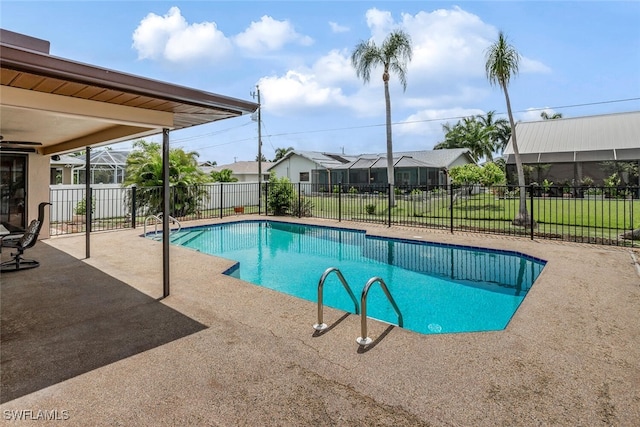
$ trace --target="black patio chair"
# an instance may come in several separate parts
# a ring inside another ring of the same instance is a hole
[[[34,268],[39,266],[39,262],[35,260],[23,258],[24,251],[32,247],[36,244],[44,219],[44,211],[46,206],[52,204],[48,202],[43,202],[39,204],[38,213],[38,218],[33,220],[21,235],[12,234],[4,235],[0,241],[0,249],[5,248],[15,249],[17,251],[11,255],[13,259],[0,263],[0,271],[4,272],[15,271],[25,269]]]

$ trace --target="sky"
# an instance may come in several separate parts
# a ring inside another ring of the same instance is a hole
[[[506,118],[505,97],[499,88],[490,85],[485,74],[485,52],[502,30],[521,56],[519,74],[513,77],[508,88],[516,122],[540,120],[540,112],[561,113],[565,118],[640,110],[640,1],[241,1],[10,1],[0,1],[0,26],[4,29],[51,41],[51,55],[240,99],[258,101],[254,96],[260,91],[261,122],[248,115],[170,133],[171,146],[199,153],[199,161],[216,161],[218,165],[257,159],[259,124],[262,137],[262,153],[271,161],[278,147],[347,154],[386,153],[385,108],[381,67],[373,70],[368,84],[357,77],[350,56],[358,42],[373,40],[378,46],[391,31],[401,29],[411,37],[414,55],[408,65],[406,91],[395,74],[391,74],[390,85],[394,152],[431,149],[444,138],[443,123],[455,124],[460,118],[493,111]],[[114,149],[130,149],[129,142],[113,145]],[[161,142],[161,134],[145,140]]]

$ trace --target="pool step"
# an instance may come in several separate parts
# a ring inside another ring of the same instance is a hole
[[[171,239],[171,243],[179,244],[183,246],[188,244],[203,234],[206,230],[193,230],[176,236],[175,239]]]

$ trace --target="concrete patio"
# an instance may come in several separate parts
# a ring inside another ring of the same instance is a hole
[[[1,275],[0,410],[4,423],[30,423],[14,419],[56,415],[61,420],[54,424],[74,426],[134,425],[151,426],[199,425],[228,426],[396,426],[595,425],[640,426],[640,278],[633,253],[628,249],[435,231],[431,230],[309,220],[313,223],[364,229],[373,234],[514,250],[548,260],[546,267],[504,332],[422,335],[374,321],[369,322],[369,335],[375,343],[364,351],[354,342],[359,333],[360,317],[327,308],[324,322],[334,326],[326,333],[314,335],[316,304],[221,275],[233,262],[171,246],[171,296],[162,300],[162,244],[139,237],[142,229],[92,234],[91,259],[84,259],[84,235],[59,237],[41,241],[26,254],[41,261],[40,268]]]

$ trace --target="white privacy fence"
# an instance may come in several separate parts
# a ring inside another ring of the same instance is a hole
[[[198,205],[198,210],[202,212],[237,207],[258,206],[258,183],[242,183],[213,183],[200,186],[206,196],[202,197]],[[133,187],[123,187],[118,184],[97,184],[91,186],[93,205],[93,220],[131,217],[131,204],[133,192]],[[81,207],[86,206],[86,185],[50,185],[50,200],[52,204],[50,212],[50,222],[69,222],[74,220],[74,215],[85,215]],[[160,187],[151,189],[147,188],[144,191],[155,191],[160,196],[162,191]],[[145,208],[138,203],[137,210],[138,216],[142,212],[139,208]],[[144,190],[138,187],[137,193]]]

